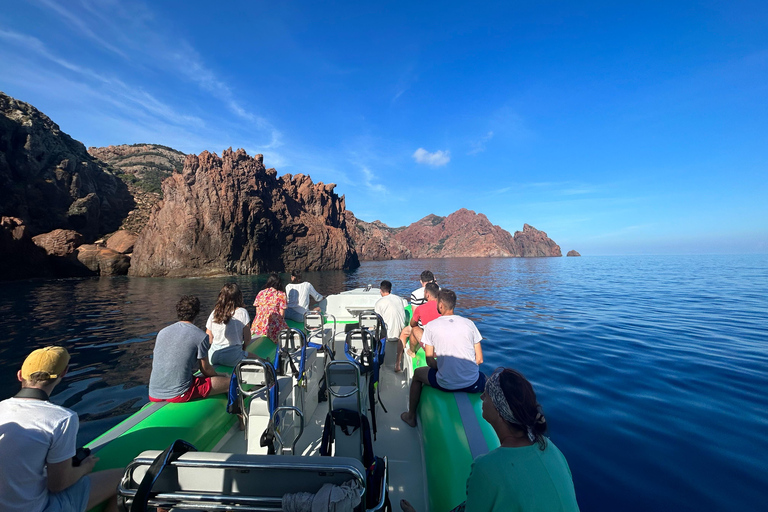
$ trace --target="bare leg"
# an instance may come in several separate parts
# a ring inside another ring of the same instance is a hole
[[[395,372],[399,372],[402,370],[402,366],[401,362],[403,357],[404,349],[410,335],[411,331],[411,326],[405,326],[402,330],[399,336],[400,342],[398,345],[396,358],[395,363]]]
[[[218,394],[222,394],[228,392],[230,384],[231,377],[227,376],[219,375],[217,376],[211,377],[211,389],[209,393],[209,396]]]
[[[409,392],[409,410],[401,414],[401,419],[412,427],[416,427],[417,423],[416,418],[417,409],[420,399],[423,386],[425,385],[430,386],[428,376],[430,368],[428,367],[420,367],[415,370],[413,376]]]
[[[87,509],[88,510],[105,501],[109,500],[104,508],[105,512],[117,512],[117,501],[116,494],[118,485],[124,473],[124,469],[112,469],[95,472],[88,475],[91,481],[91,486]]]
[[[422,327],[416,326],[412,328],[412,331],[410,337],[410,348],[411,352],[415,355],[419,349],[424,330]]]

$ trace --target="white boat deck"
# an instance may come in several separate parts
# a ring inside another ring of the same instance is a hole
[[[379,403],[376,410],[377,438],[374,444],[374,453],[378,456],[387,457],[389,477],[389,495],[394,510],[399,510],[399,501],[405,497],[418,511],[428,512],[427,486],[422,444],[419,428],[410,428],[400,418],[400,414],[407,409],[408,391],[409,381],[405,372],[395,373],[393,367],[397,347],[395,342],[387,343],[385,362],[380,371],[380,397],[388,412],[386,414]],[[320,402],[311,418],[306,418],[304,432],[296,446],[296,455],[319,456],[320,441],[328,409],[328,402]],[[225,453],[246,453],[246,443],[244,434],[236,424],[213,450]]]

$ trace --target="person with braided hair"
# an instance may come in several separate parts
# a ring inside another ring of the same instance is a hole
[[[521,373],[511,369],[499,368],[486,380],[485,389],[481,396],[483,418],[491,424],[500,441],[500,447],[475,459],[467,483],[467,500],[451,512],[532,512],[536,511],[559,512],[579,512],[571,473],[564,455],[545,434],[547,430],[546,421],[531,384]],[[408,500],[401,500],[401,509],[405,512],[416,512]]]

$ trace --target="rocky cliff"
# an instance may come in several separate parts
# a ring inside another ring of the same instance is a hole
[[[153,144],[134,144],[103,147],[88,147],[88,153],[106,163],[116,176],[120,177],[127,185],[130,193],[134,199],[135,205],[123,222],[120,229],[136,232],[140,232],[146,224],[155,205],[162,199],[161,186],[163,180],[172,174],[181,172],[186,157],[184,153],[165,146]]]
[[[136,242],[129,274],[139,276],[196,276],[235,273],[246,274],[295,269],[310,270],[325,270],[357,267],[359,263],[347,231],[344,198],[336,195],[332,184],[313,183],[309,177],[300,174],[278,177],[275,169],[265,169],[262,156],[249,157],[244,150],[233,151],[229,148],[220,157],[208,152],[187,156],[181,173],[171,175],[162,183],[163,199],[156,207]]]
[[[70,229],[81,233],[88,242],[99,236],[116,230],[134,204],[125,184],[108,170],[106,166],[89,155],[84,146],[62,131],[59,126],[33,106],[10,97],[0,92],[0,216],[18,217],[32,236],[58,229]]]
[[[368,223],[349,218],[354,216],[348,211],[348,225],[356,227],[350,230],[356,248],[362,260],[375,260],[413,258],[488,257],[525,257],[562,256],[560,247],[543,232],[525,224],[522,232],[518,231],[513,235],[498,226],[492,224],[485,215],[466,209],[461,209],[445,217],[430,215],[404,228],[390,228],[380,222]]]

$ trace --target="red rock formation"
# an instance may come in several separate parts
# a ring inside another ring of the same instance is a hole
[[[259,273],[292,269],[317,270],[352,268],[358,265],[358,260],[346,230],[344,197],[339,198],[333,191],[335,185],[314,184],[309,177],[302,175],[277,177],[275,169],[264,169],[262,155],[251,158],[243,150],[233,151],[229,148],[220,157],[208,152],[187,156],[182,173],[172,175],[163,182],[163,200],[157,206],[135,244],[130,275],[171,277]]]
[[[405,228],[391,228],[377,220],[371,223],[356,219],[352,212],[346,211],[347,227],[360,260],[376,261],[396,259],[407,259],[411,257],[411,251],[396,238],[397,234]]]
[[[574,250],[570,250],[566,255],[568,257],[578,257],[582,256],[578,252]]]
[[[118,230],[107,240],[106,247],[122,254],[127,254],[132,253],[135,243],[138,238],[137,234],[133,232],[125,230]]]
[[[526,224],[522,232],[516,232],[514,236],[498,226],[492,224],[485,215],[466,209],[461,209],[446,217],[430,215],[404,228],[389,228],[381,222],[365,223],[354,218],[352,213],[348,211],[348,226],[355,226],[350,231],[362,260],[400,259],[409,258],[484,257],[520,257],[561,256],[560,248],[542,232]]]
[[[50,232],[33,237],[33,242],[38,246],[44,249],[48,256],[59,257],[67,257],[75,252],[75,249],[84,242],[82,235],[76,231],[70,230],[57,229]]]
[[[75,252],[78,261],[92,272],[103,276],[126,275],[130,266],[130,257],[99,245],[93,244],[86,244],[78,247]]]
[[[525,223],[524,228],[522,232],[516,231],[514,235],[514,240],[519,249],[519,256],[524,257],[558,257],[562,256],[561,249],[553,240],[549,239],[546,233],[535,228]]]

